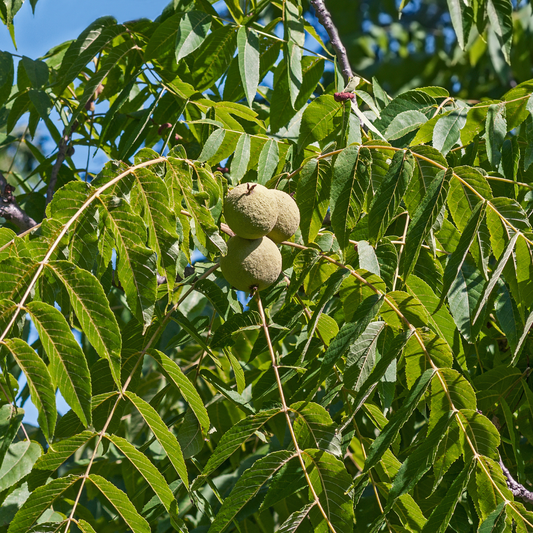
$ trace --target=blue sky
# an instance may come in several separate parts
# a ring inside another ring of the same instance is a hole
[[[165,0],[93,0],[89,2],[80,0],[38,0],[33,16],[30,2],[26,0],[14,20],[17,50],[13,45],[8,29],[0,23],[0,50],[25,55],[34,59],[43,55],[51,48],[65,41],[74,39],[92,22],[97,18],[108,15],[114,16],[119,22],[123,22],[139,18],[146,18],[155,19],[169,2]]]

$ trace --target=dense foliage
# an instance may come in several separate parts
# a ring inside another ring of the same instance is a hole
[[[533,475],[533,389],[529,381],[533,315],[533,84],[530,59],[522,58],[524,81],[492,100],[465,100],[434,84],[389,95],[384,88],[400,89],[383,69],[370,82],[359,76],[344,80],[323,30],[302,17],[308,6],[292,0],[242,2],[226,0],[219,14],[208,0],[173,0],[156,21],[141,20],[120,24],[110,17],[99,18],[78,37],[36,60],[0,52],[0,132],[4,154],[0,177],[0,329],[0,532],[262,532],[523,532],[533,530],[533,510],[526,490]],[[217,269],[230,232],[224,221],[222,201],[227,189],[248,180],[294,194],[302,219],[296,236],[281,245],[284,272],[276,284],[249,299],[231,288]],[[497,43],[509,67],[526,6],[506,0],[447,1],[459,45],[472,51],[477,39]],[[110,160],[96,176],[71,158],[80,147],[104,151]],[[22,424],[23,404],[30,399],[39,411],[38,427]],[[20,1],[2,0],[0,13],[10,28]],[[475,99],[499,86],[488,71]],[[328,0],[344,37],[341,3]],[[47,155],[40,140],[45,130],[58,149]],[[58,416],[55,390],[61,393],[71,410]],[[9,163],[22,151],[29,154],[25,168]],[[449,70],[441,69],[443,85],[453,83]]]

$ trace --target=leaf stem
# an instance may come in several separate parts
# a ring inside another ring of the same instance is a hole
[[[299,446],[291,421],[289,413],[289,409],[286,402],[275,354],[273,348],[271,341],[267,322],[259,292],[256,295],[257,304],[271,359],[272,367],[274,371],[283,411],[285,415],[287,423],[293,444],[309,488],[314,499],[331,532],[336,533],[335,529],[328,517],[320,501],[307,471],[301,448]]]

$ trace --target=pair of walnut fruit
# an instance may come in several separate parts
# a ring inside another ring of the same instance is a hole
[[[289,239],[298,229],[300,214],[296,203],[290,195],[275,189],[268,189],[257,183],[244,183],[231,190],[224,200],[224,213],[227,224],[236,235],[227,242],[228,252],[220,261],[221,271],[227,281],[238,290],[249,292],[265,289],[277,280],[282,270],[282,256],[276,244]]]

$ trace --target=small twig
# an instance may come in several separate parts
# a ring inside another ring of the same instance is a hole
[[[58,176],[61,167],[67,155],[68,146],[70,139],[71,132],[67,132],[67,130],[64,130],[62,138],[58,146],[58,153],[56,161],[52,169],[51,175],[47,190],[46,201],[47,206],[52,200],[54,194]]]
[[[507,485],[511,491],[514,496],[520,498],[528,503],[533,503],[533,492],[528,490],[514,479],[507,468],[503,463],[500,457],[499,464],[507,480]]]
[[[3,174],[0,171],[0,216],[13,223],[21,231],[25,231],[32,228],[37,224],[18,204],[13,194],[14,188],[7,181]]]
[[[203,349],[199,359],[198,362],[194,378],[193,383],[196,387],[196,385],[200,371],[202,362],[204,357],[207,352],[207,350]],[[216,315],[216,311],[213,311],[213,314],[210,322],[208,331],[205,343],[207,344],[211,335],[214,322]]]
[[[406,239],[406,235],[408,230],[410,219],[410,217],[408,213],[407,214],[406,221],[404,229],[404,232],[401,240],[402,244],[400,245],[400,249],[398,255],[398,261],[397,266],[395,272],[392,288],[393,292],[395,290],[398,277],[399,273],[399,269],[401,257],[405,246]]]
[[[353,75],[346,50],[341,40],[337,29],[332,20],[331,15],[325,5],[324,0],[310,0],[310,2],[313,6],[320,22],[326,30],[330,39],[331,44],[335,51],[345,83],[347,84],[350,79]]]

